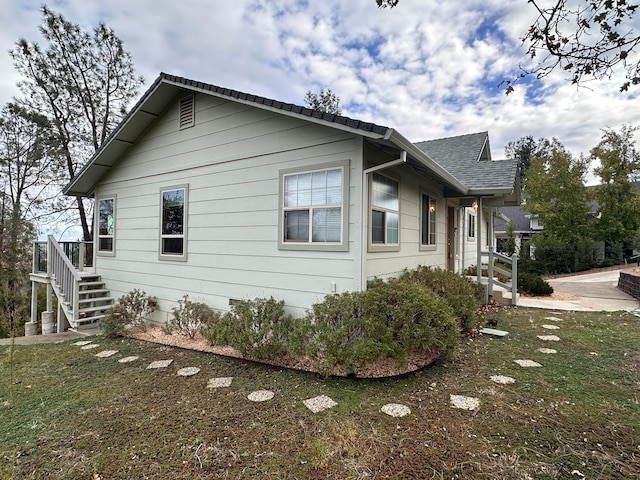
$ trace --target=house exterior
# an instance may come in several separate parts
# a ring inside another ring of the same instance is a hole
[[[65,195],[95,198],[94,269],[114,299],[136,288],[156,297],[160,306],[152,320],[163,323],[171,314],[171,307],[185,294],[223,311],[239,299],[273,296],[284,301],[290,312],[300,314],[328,294],[365,289],[369,279],[392,276],[422,264],[460,272],[475,262],[487,238],[493,238],[492,220],[495,207],[518,203],[517,161],[491,161],[487,132],[413,144],[395,129],[301,107],[162,73],[86,166],[64,190]]]

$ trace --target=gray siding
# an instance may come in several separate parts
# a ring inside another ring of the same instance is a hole
[[[159,298],[161,312],[155,319],[165,320],[173,304],[186,293],[219,309],[228,309],[229,299],[273,296],[284,301],[297,314],[332,291],[330,286],[335,283],[337,292],[358,289],[360,285],[360,226],[355,215],[349,214],[349,251],[338,252],[278,250],[279,170],[287,168],[307,168],[331,162],[350,161],[349,208],[358,212],[361,193],[359,182],[362,162],[362,141],[360,137],[310,123],[211,97],[198,95],[196,101],[195,126],[179,131],[177,115],[178,98],[119,162],[111,173],[97,186],[96,197],[117,194],[116,227],[116,251],[113,257],[99,256],[96,261],[97,272],[102,275],[113,295],[119,296],[137,287]],[[160,188],[188,184],[188,238],[186,263],[158,259],[160,217]]]

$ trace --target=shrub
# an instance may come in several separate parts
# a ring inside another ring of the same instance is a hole
[[[105,336],[110,338],[114,338],[122,335],[126,326],[129,325],[144,328],[145,326],[144,319],[153,313],[157,307],[157,302],[155,297],[148,296],[145,292],[138,289],[134,289],[127,294],[120,297],[117,303],[110,307],[100,322],[100,326]]]
[[[400,277],[401,281],[420,285],[434,292],[444,299],[452,307],[461,329],[465,331],[471,330],[478,321],[477,309],[483,297],[483,287],[476,282],[447,270],[423,266],[419,266],[413,270],[405,270]]]
[[[219,321],[205,329],[204,334],[212,344],[230,345],[242,353],[257,358],[266,358],[287,352],[290,343],[289,334],[293,329],[293,318],[284,312],[284,301],[278,301],[271,297],[267,299],[261,298],[250,300],[244,300],[233,306],[231,311],[226,313]]]
[[[518,292],[534,295],[550,295],[553,293],[553,289],[551,285],[543,279],[540,275],[528,273],[523,273],[518,276]]]
[[[406,360],[406,354],[412,352],[426,353],[435,350],[447,353],[456,345],[459,335],[453,311],[446,301],[435,293],[418,284],[391,278],[388,282],[376,280],[370,284],[366,292],[350,292],[326,297],[324,301],[313,305],[309,320],[313,323],[309,352],[318,361],[319,369],[329,372],[337,365],[343,367],[347,374],[352,374],[356,369],[384,357],[396,358],[403,364]]]
[[[220,320],[220,314],[212,309],[204,303],[193,301],[186,294],[178,302],[178,306],[172,308],[173,317],[162,327],[166,334],[177,330],[181,334],[187,335],[190,338],[194,338],[197,333],[204,329],[211,328],[214,324]]]

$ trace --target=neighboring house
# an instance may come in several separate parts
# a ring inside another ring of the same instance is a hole
[[[217,309],[226,309],[239,299],[273,296],[284,301],[290,312],[300,314],[328,294],[365,289],[369,279],[399,275],[404,269],[424,265],[459,271],[477,262],[477,253],[493,235],[491,218],[497,206],[515,204],[518,198],[517,161],[491,161],[487,132],[413,144],[395,129],[284,103],[162,73],[63,193],[67,195],[95,198],[95,274],[115,298],[137,288],[157,297],[160,307],[153,320],[166,321],[178,299],[186,294]],[[73,326],[84,320],[93,321],[99,315],[88,312],[83,320],[77,303],[63,311]],[[51,272],[33,282],[46,282]],[[78,293],[66,293],[68,297],[78,298]]]
[[[499,208],[495,223],[495,250],[504,254],[506,251],[505,245],[508,239],[508,226],[510,221],[512,223],[515,248],[515,253],[519,255],[520,249],[523,243],[529,241],[535,233],[541,232],[544,228],[543,223],[539,216],[530,214],[521,207],[518,206],[504,207]]]

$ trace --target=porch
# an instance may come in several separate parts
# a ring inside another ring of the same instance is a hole
[[[25,325],[25,333],[37,333],[38,315],[38,294],[41,287],[46,288],[46,308],[42,315],[42,333],[64,332],[68,325],[72,329],[96,323],[105,316],[105,312],[114,302],[100,276],[95,273],[93,258],[93,242],[57,242],[53,236],[49,236],[46,242],[34,242],[33,251],[33,266],[30,278],[32,286],[31,309],[31,321]]]

